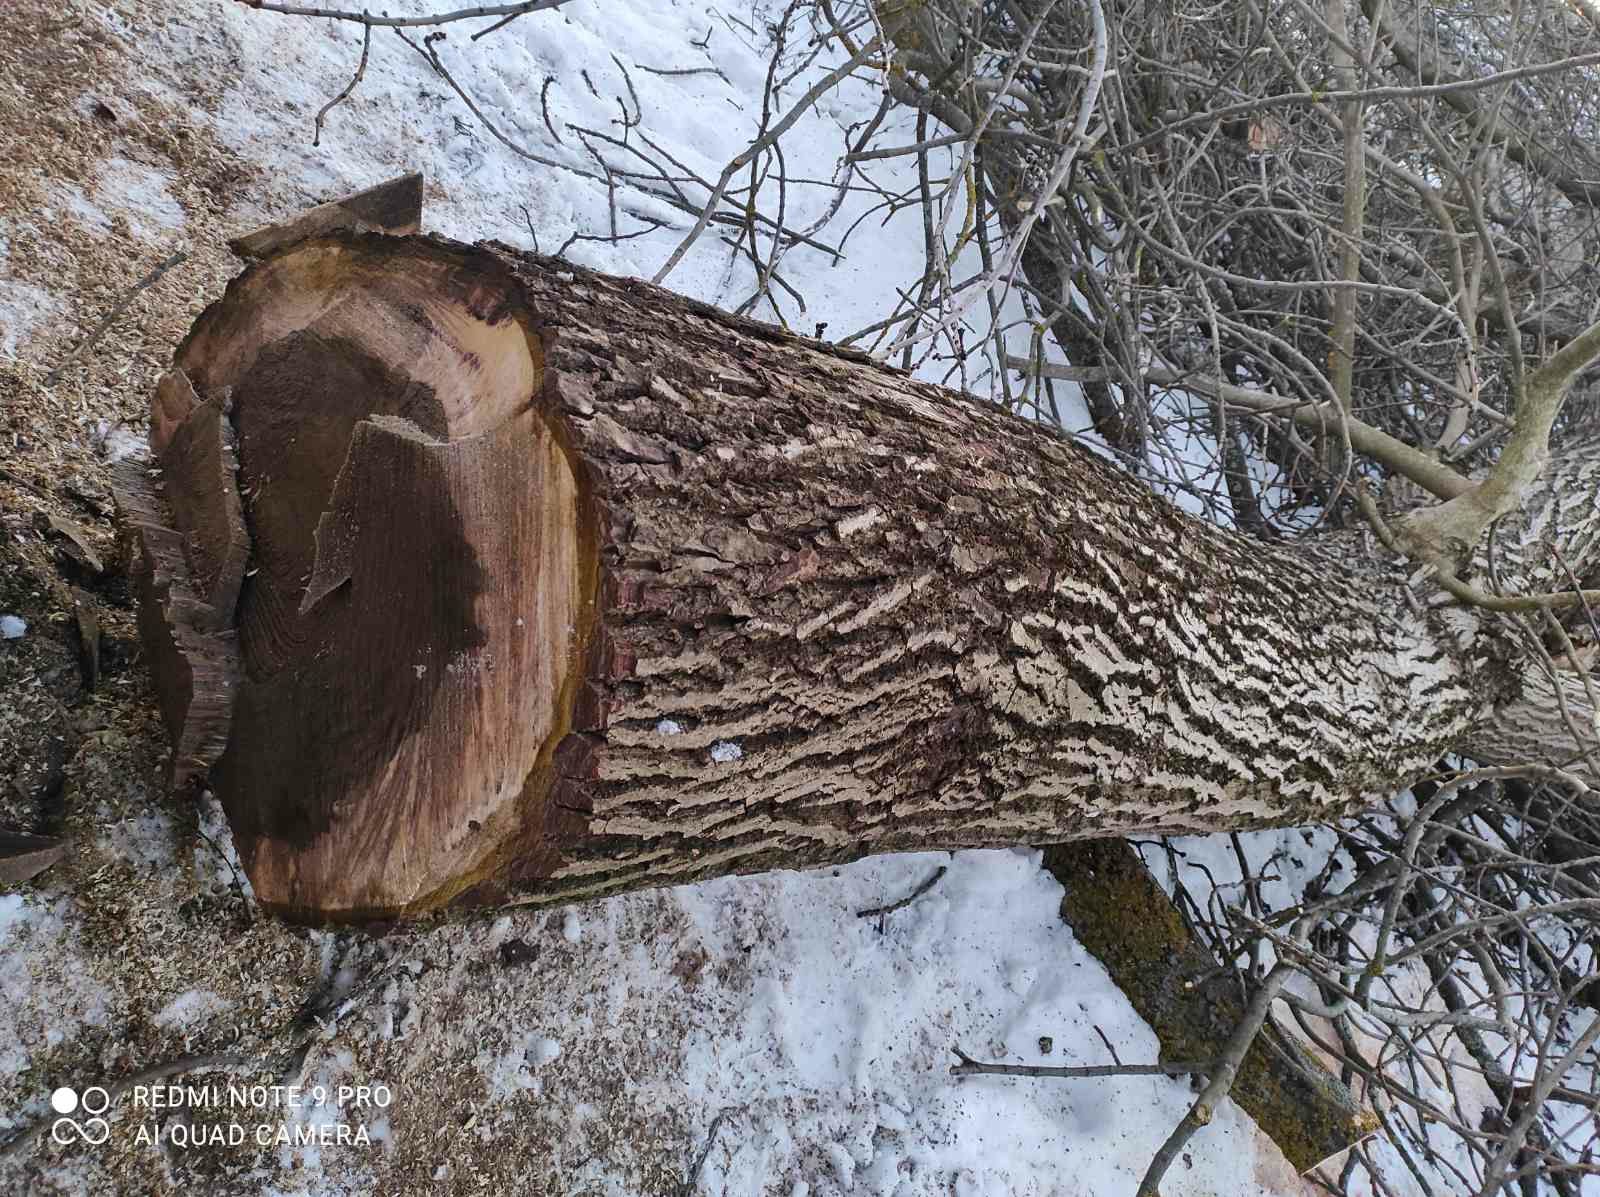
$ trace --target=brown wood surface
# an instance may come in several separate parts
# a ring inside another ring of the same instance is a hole
[[[66,852],[67,844],[59,837],[36,835],[0,826],[0,884],[19,884],[30,880],[58,861]]]

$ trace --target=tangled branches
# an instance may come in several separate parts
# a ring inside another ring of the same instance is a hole
[[[926,4],[883,19],[900,68],[889,90],[962,137],[960,157],[930,201],[940,250],[924,281],[922,311],[903,317],[897,345],[944,318],[952,294],[999,284],[1019,291],[1027,317],[1006,322],[991,308],[997,363],[1022,368],[1026,392],[1006,401],[1057,416],[1040,334],[1048,330],[1102,438],[1155,478],[1172,480],[1220,518],[1259,532],[1293,528],[1295,509],[1332,504],[1349,474],[1373,473],[1349,448],[1351,419],[1468,469],[1488,462],[1512,422],[1526,357],[1573,338],[1592,320],[1600,287],[1588,263],[1595,240],[1595,107],[1587,90],[1564,85],[1574,67],[1594,62],[1593,29],[1566,9],[1518,9],[1515,18],[1468,9],[1385,4],[1263,7],[1253,3],[1202,10],[1139,1],[1099,4]],[[949,252],[975,241],[984,249],[982,269],[951,283]],[[1236,407],[1228,387],[1274,397],[1277,419]],[[987,247],[1028,234],[1018,278]],[[1293,405],[1322,412],[1316,433],[1282,417]],[[943,143],[933,135],[902,151],[931,156]],[[979,191],[957,228],[961,189]],[[1565,420],[1586,422],[1592,405],[1578,404]],[[1094,49],[1109,28],[1109,65]]]
[[[1221,879],[1177,842],[1146,850],[1147,859],[1165,858],[1181,900],[1247,989],[1255,990],[1276,964],[1289,963],[1296,979],[1280,990],[1277,1010],[1329,1059],[1378,1115],[1385,1133],[1354,1148],[1337,1177],[1320,1178],[1328,1192],[1406,1192],[1408,1175],[1422,1190],[1468,1193],[1534,1192],[1541,1183],[1564,1195],[1578,1192],[1596,1145],[1595,1092],[1566,1084],[1600,1036],[1600,982],[1596,982],[1594,918],[1600,907],[1600,817],[1583,782],[1554,770],[1487,769],[1451,772],[1418,786],[1389,812],[1362,817],[1339,829],[1337,846],[1297,900],[1274,907],[1270,896],[1304,860],[1287,841],[1267,860],[1251,861],[1241,839],[1233,837],[1238,877]],[[1310,921],[1316,928],[1307,940],[1289,936],[1288,924]],[[1199,886],[1208,896],[1197,902],[1184,879]]]

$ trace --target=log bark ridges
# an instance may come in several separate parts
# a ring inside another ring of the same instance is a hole
[[[1130,845],[1120,839],[1095,842],[1052,845],[1045,850],[1044,866],[1065,888],[1060,912],[1080,943],[1100,960],[1112,979],[1159,1038],[1164,1060],[1216,1060],[1245,1013],[1239,990],[1196,936]],[[1375,1131],[1378,1120],[1301,1045],[1268,1023],[1245,1056],[1230,1095],[1277,1145],[1302,1174]]]
[[[1514,692],[1496,640],[1388,601],[1399,567],[1320,547],[1267,547],[1187,517],[1105,462],[1033,425],[842,350],[666,293],[505,246],[342,231],[280,246],[252,265],[196,323],[152,406],[159,465],[173,472],[235,457],[250,558],[231,616],[225,610],[237,557],[227,483],[163,476],[160,495],[130,480],[125,505],[146,544],[146,641],[182,762],[206,762],[263,905],[318,922],[416,913],[456,902],[558,901],[742,871],[827,864],[879,852],[1235,828],[1330,819],[1419,774]]]

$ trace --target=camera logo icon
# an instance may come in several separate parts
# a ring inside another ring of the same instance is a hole
[[[62,1086],[51,1094],[50,1105],[59,1116],[52,1125],[50,1138],[60,1146],[78,1140],[91,1145],[103,1144],[109,1137],[110,1130],[108,1121],[102,1117],[111,1104],[110,1094],[103,1086],[87,1086],[81,1093],[68,1086]]]

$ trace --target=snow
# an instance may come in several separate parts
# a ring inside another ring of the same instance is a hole
[[[985,1060],[1058,1064],[1110,1062],[1102,1032],[1125,1063],[1154,1061],[1159,1046],[1095,959],[1077,944],[1057,914],[1062,893],[1031,850],[883,856],[838,869],[726,879],[667,892],[641,927],[639,897],[614,898],[585,909],[591,932],[558,967],[586,995],[570,1005],[560,984],[528,978],[484,1010],[463,1038],[490,1036],[476,1051],[490,1132],[538,1109],[523,1103],[573,1089],[590,1070],[625,1069],[646,1104],[661,1101],[691,1114],[697,1143],[712,1137],[697,1192],[712,1195],[778,1192],[1008,1195],[1127,1192],[1194,1097],[1182,1077],[1061,1080],[949,1076],[955,1046]],[[1229,1105],[1194,1143],[1174,1192],[1255,1194],[1278,1191],[1255,1178],[1261,1147],[1249,1121]],[[512,914],[488,927],[487,942],[539,937],[542,917]],[[862,918],[856,911],[895,902],[942,865],[947,871],[928,892],[892,914]],[[551,990],[537,1008],[498,1032],[501,1016],[542,984]],[[595,1193],[629,1194],[626,1179],[601,1169],[588,1178]]]
[[[719,741],[710,750],[711,759],[718,763],[727,763],[739,760],[743,757],[743,751],[739,742]]]
[[[184,992],[164,1007],[154,1017],[155,1024],[164,1028],[182,1031],[194,1030],[223,1015],[232,1007],[232,1003],[209,991],[196,989]]]
[[[126,860],[142,868],[160,867],[171,860],[171,844],[175,831],[174,821],[162,810],[152,809],[135,813],[104,827],[99,837],[101,847],[112,855]]]
[[[113,157],[102,163],[95,182],[93,199],[74,183],[57,182],[52,189],[64,215],[98,236],[104,237],[112,234],[115,216],[125,220],[134,237],[144,237],[160,231],[176,231],[183,228],[185,221],[184,209],[170,193],[171,173],[121,157]]]
[[[435,47],[447,69],[505,138],[545,162],[532,162],[508,149],[467,111],[446,82],[398,38],[375,36],[362,84],[325,118],[320,147],[310,145],[315,113],[349,82],[360,51],[360,29],[340,23],[305,22],[231,5],[206,9],[205,20],[170,22],[159,32],[160,52],[239,76],[213,112],[195,114],[246,158],[270,165],[269,192],[251,197],[259,221],[417,169],[428,179],[425,222],[429,228],[467,240],[491,237],[552,253],[575,235],[594,239],[615,229],[626,241],[577,240],[565,251],[574,262],[616,274],[650,277],[692,226],[692,217],[657,196],[623,185],[611,196],[595,153],[616,169],[648,172],[646,136],[703,180],[714,180],[758,130],[770,46],[760,30],[782,10],[730,5],[663,6],[654,0],[574,0],[555,11],[527,15],[475,44],[457,33]],[[788,251],[777,269],[797,296],[778,286],[750,314],[835,340],[880,321],[923,272],[923,222],[912,205],[884,218],[881,195],[858,182],[819,239],[843,250],[840,256],[802,245]],[[786,225],[804,230],[824,215],[834,197],[833,175],[850,127],[870,119],[879,101],[875,85],[851,79],[795,125],[784,142],[789,185],[784,199]],[[730,308],[741,306],[756,290],[756,270],[713,225],[668,278],[672,289]],[[868,176],[888,194],[915,187],[914,157],[868,164]],[[1027,355],[1032,333],[1015,296],[1003,308],[1012,353]],[[826,54],[781,94],[776,108],[786,110],[810,81],[838,63]],[[1087,427],[1087,416],[1072,384],[1057,385],[1068,427]],[[926,378],[960,384],[948,362],[932,358],[917,371]],[[955,265],[956,278],[980,270],[978,249],[969,244]],[[898,112],[884,128],[912,142],[913,116]],[[760,195],[762,210],[776,210],[776,184],[769,179]],[[396,16],[431,10],[418,0],[389,6]],[[151,79],[144,86],[173,100],[178,93]],[[629,140],[630,149],[606,144],[600,136]],[[697,202],[706,188],[681,184]],[[623,110],[638,130],[621,127]]]
[[[172,179],[170,173],[117,156],[105,161],[97,179],[96,192],[102,204],[113,204],[123,213],[135,235],[145,235],[162,230],[171,231],[181,230],[186,222],[183,208],[168,192]]]
[[[11,934],[14,928],[22,925],[25,921],[26,904],[23,894],[0,894],[0,940]]]
[[[200,875],[208,878],[210,891],[215,893],[236,885],[247,903],[254,902],[254,891],[237,853],[231,830],[220,802],[210,790],[204,790],[198,802],[198,829],[200,834],[193,850],[196,870]]]
[[[880,858],[835,872],[766,877],[758,888],[730,880],[676,892],[707,952],[719,959],[739,951],[740,932],[758,924],[783,929],[749,986],[732,1041],[698,1035],[686,1050],[685,1081],[709,1109],[736,1108],[707,1164],[703,1191],[712,1194],[755,1192],[764,1181],[827,1183],[827,1173],[802,1173],[803,1160],[820,1147],[834,1184],[859,1193],[1056,1193],[1067,1176],[1083,1193],[1127,1193],[1193,1098],[1182,1079],[1135,1077],[1098,1081],[949,1076],[954,1046],[988,1062],[1064,1064],[1111,1063],[1095,1027],[1104,1031],[1124,1062],[1152,1062],[1159,1045],[1100,967],[1058,918],[1061,890],[1032,851],[975,851]],[[1267,1192],[1249,1180],[1257,1151],[1247,1121],[1229,1107],[1196,1145],[1184,1183],[1194,1191]],[[884,905],[906,895],[941,864],[948,870],[929,892],[891,915],[862,919],[855,910]]]
[[[552,250],[574,233],[592,235],[610,229],[611,209],[605,184],[581,141],[587,128],[615,136],[621,96],[633,110],[629,82],[644,116],[642,129],[702,176],[713,178],[745,146],[760,116],[759,89],[766,74],[765,46],[734,27],[716,21],[710,51],[732,85],[715,75],[665,76],[650,72],[710,65],[712,58],[688,43],[706,32],[701,14],[644,0],[612,5],[580,0],[556,11],[523,17],[474,47],[453,38],[437,47],[449,70],[509,139],[568,168],[539,167],[507,151],[477,123],[425,62],[396,38],[375,39],[363,85],[327,118],[320,150],[309,146],[313,114],[348,81],[360,47],[359,30],[270,18],[228,6],[204,27],[174,31],[172,36],[217,43],[245,63],[241,86],[230,90],[214,117],[217,132],[251,159],[271,161],[280,190],[272,210],[344,192],[419,168],[430,181],[427,222],[431,228],[465,239],[496,237]],[[902,275],[910,246],[920,251],[920,220],[891,221],[892,236],[860,239],[860,252],[823,271],[813,250],[797,250],[817,285],[800,289],[826,312],[788,311],[809,333],[812,319],[828,319],[837,330],[872,322],[882,287],[869,281],[884,268]],[[690,225],[689,217],[649,196],[623,189],[618,196],[619,232],[630,233],[665,218],[674,225],[616,245],[580,240],[569,251],[572,260],[617,274],[650,275]],[[711,301],[737,301],[754,288],[754,271],[746,264],[730,268],[727,247],[712,233],[672,278],[674,288]],[[829,179],[842,137],[836,121],[876,103],[866,85],[853,85],[832,117],[809,116],[788,169],[796,177]],[[830,197],[825,187],[793,187],[791,224],[803,226]],[[539,105],[540,82],[555,76],[547,95],[550,118],[563,143],[550,140]],[[425,5],[393,5],[395,12],[421,12]],[[631,161],[625,151],[607,150],[617,163]]]
[[[39,287],[12,279],[0,278],[0,356],[15,357],[35,332],[64,311],[65,305],[57,298]]]
[[[1336,831],[1326,826],[1238,833],[1237,839],[1265,907],[1276,911],[1297,905],[1309,882],[1327,869],[1330,878],[1325,892],[1338,894],[1355,874],[1354,862],[1338,845]],[[1225,835],[1171,837],[1157,844],[1143,843],[1141,855],[1154,876],[1172,893],[1180,880],[1191,892],[1210,895],[1214,902],[1233,905],[1243,901],[1243,872],[1231,838]]]
[[[66,215],[84,226],[89,232],[102,237],[111,233],[112,218],[100,207],[91,201],[79,187],[73,184],[59,184],[56,190]]]
[[[105,1026],[111,995],[82,966],[76,948],[77,935],[66,918],[72,904],[17,893],[0,895],[0,1079],[7,1079],[30,1067],[33,1060],[87,1026]],[[0,1131],[17,1124],[19,1111],[0,1111]]]
[[[142,429],[134,429],[123,423],[111,423],[103,420],[97,422],[93,432],[93,441],[109,465],[125,460],[142,459],[147,456],[149,448],[147,436]]]
[[[561,1045],[558,1040],[547,1038],[537,1038],[533,1042],[529,1052],[530,1059],[539,1064],[547,1064],[555,1060],[561,1053]]]

